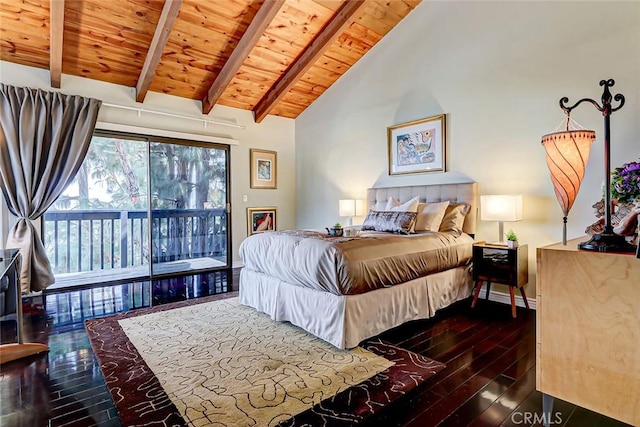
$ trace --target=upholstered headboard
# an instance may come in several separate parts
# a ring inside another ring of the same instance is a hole
[[[420,202],[438,202],[448,200],[452,202],[464,202],[470,204],[471,208],[467,216],[463,225],[464,232],[468,234],[474,235],[476,231],[476,227],[478,206],[477,183],[473,182],[469,183],[428,185],[375,188],[367,189],[367,207],[375,206],[379,203],[386,203],[390,195],[403,203],[419,195]]]

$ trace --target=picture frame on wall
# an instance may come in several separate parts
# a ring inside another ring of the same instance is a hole
[[[248,236],[267,231],[275,231],[277,228],[277,207],[249,207],[247,210],[247,216]]]
[[[250,188],[259,189],[277,189],[277,152],[268,150],[254,149],[250,149]]]
[[[446,115],[442,114],[393,126],[387,127],[388,141],[389,175],[436,172],[446,172]]]

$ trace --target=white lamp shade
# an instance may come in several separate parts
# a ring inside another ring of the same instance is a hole
[[[364,200],[355,199],[344,199],[339,201],[339,216],[344,217],[350,217],[363,215]]]
[[[481,198],[481,219],[488,221],[518,221],[522,220],[522,212],[523,200],[522,195],[483,195]]]

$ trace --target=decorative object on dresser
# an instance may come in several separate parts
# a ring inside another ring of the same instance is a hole
[[[638,244],[638,217],[640,214],[640,202],[630,203],[619,203],[614,198],[612,201],[613,209],[611,217],[611,223],[614,233],[623,236],[632,244]],[[604,200],[601,200],[592,205],[597,221],[590,225],[585,229],[585,233],[590,236],[603,231],[604,225]]]
[[[611,197],[621,204],[626,204],[630,211],[627,216],[621,219],[613,231],[617,234],[628,237],[632,235],[635,239],[635,244],[639,246],[638,236],[640,209],[640,162],[635,162],[625,163],[621,167],[615,168],[611,175]]]
[[[604,154],[605,158],[604,213],[604,227],[602,232],[594,234],[589,241],[580,243],[579,249],[603,252],[632,252],[636,250],[634,246],[626,242],[625,238],[614,233],[611,221],[612,202],[611,197],[610,152],[610,115],[624,106],[625,98],[622,94],[616,94],[614,98],[609,89],[616,83],[613,79],[599,81],[604,88],[601,98],[602,105],[590,98],[582,98],[570,107],[565,104],[569,101],[568,97],[561,98],[559,103],[560,107],[566,114],[566,130],[543,136],[542,142],[547,154],[547,164],[551,173],[551,177],[556,195],[562,207],[564,216],[563,239],[563,244],[566,244],[566,222],[569,211],[578,192],[588,158],[591,144],[595,138],[595,132],[590,130],[569,130],[570,118],[571,111],[584,102],[589,102],[604,115]],[[612,107],[612,99],[619,103],[617,107]]]
[[[522,211],[523,199],[522,195],[509,194],[505,195],[483,195],[480,202],[481,208],[481,220],[486,221],[498,221],[499,227],[499,241],[495,244],[505,245],[504,240],[504,227],[503,222],[508,221],[513,222],[522,220]]]
[[[615,168],[611,174],[611,197],[621,203],[629,203],[640,202],[640,162],[633,161],[635,162],[626,163],[619,167]]]
[[[640,263],[632,254],[595,252],[578,250],[577,244],[585,238],[570,240],[568,245],[555,244],[537,249],[536,378],[536,389],[543,393],[543,405],[548,421],[554,397],[635,426],[640,425],[640,354],[638,347],[640,340]]]
[[[446,168],[446,114],[439,115],[396,125],[387,128],[388,138],[389,175],[432,172],[444,172]]]
[[[250,188],[259,189],[277,189],[277,152],[268,150],[250,149]]]
[[[479,242],[473,245],[473,278],[475,282],[475,287],[474,298],[472,304],[472,309],[476,305],[480,293],[482,282],[486,280],[487,284],[485,298],[488,299],[492,282],[508,285],[510,294],[512,312],[512,316],[516,318],[515,292],[515,288],[519,288],[526,308],[529,309],[529,305],[523,286],[528,282],[528,245],[520,245],[515,248],[510,248],[497,245],[488,244],[484,242]]]
[[[361,216],[365,214],[364,207],[364,200],[354,199],[340,199],[339,202],[339,217],[349,217],[349,226],[353,225],[353,216]]]
[[[566,244],[567,236],[567,219],[581,185],[584,175],[591,144],[595,139],[595,132],[584,130],[569,130],[569,117],[567,114],[567,122],[566,131],[545,135],[542,140],[542,144],[546,151],[546,160],[550,173],[556,196],[563,213],[563,243]]]
[[[251,207],[247,209],[247,214],[248,236],[250,235],[267,231],[272,231],[276,230],[277,208],[275,207]]]

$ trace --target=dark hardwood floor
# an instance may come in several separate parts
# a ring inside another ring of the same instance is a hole
[[[517,319],[512,319],[509,306],[482,300],[474,310],[464,301],[439,312],[434,319],[411,322],[380,335],[385,340],[445,363],[447,368],[407,395],[368,420],[367,426],[539,426],[542,407],[540,393],[535,390],[535,312],[519,309]],[[8,363],[0,367],[0,426],[117,426],[121,424],[84,330],[84,320],[93,317],[223,292],[237,290],[239,269],[230,273],[224,272],[180,278],[53,293],[25,299],[25,340],[49,344],[51,351],[47,354]],[[624,424],[556,399],[554,407],[554,426],[580,427],[587,426],[624,426]],[[15,320],[10,316],[2,320],[2,342],[11,342],[15,335]]]

